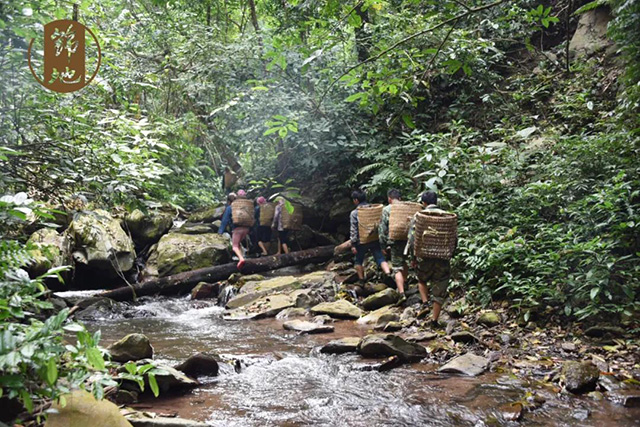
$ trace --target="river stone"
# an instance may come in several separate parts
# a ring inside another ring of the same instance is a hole
[[[285,330],[290,330],[299,332],[303,334],[329,333],[334,331],[334,326],[321,324],[297,319],[284,322],[283,326]]]
[[[493,311],[486,311],[478,316],[476,322],[481,325],[489,327],[497,326],[501,323],[501,319],[499,314]]]
[[[363,314],[361,309],[360,309],[348,301],[343,299],[340,299],[333,302],[327,302],[319,304],[311,308],[311,312],[314,314],[326,314],[335,318],[348,318],[357,319]]]
[[[640,408],[640,390],[636,389],[630,390],[617,390],[607,393],[607,398],[613,402],[629,408]]]
[[[199,422],[187,419],[176,417],[163,417],[161,416],[149,417],[147,413],[137,412],[126,417],[133,427],[207,427],[209,424]]]
[[[568,361],[563,364],[561,374],[564,380],[566,389],[571,392],[577,394],[594,390],[600,374],[598,368],[589,362]]]
[[[361,304],[364,309],[368,311],[375,310],[385,306],[397,303],[400,299],[400,295],[397,291],[393,289],[388,288],[369,296],[363,300]]]
[[[365,357],[390,356],[398,356],[404,361],[414,362],[426,357],[427,353],[425,348],[418,344],[408,342],[396,335],[392,334],[374,334],[364,337],[358,346],[358,353]]]
[[[419,342],[430,341],[434,339],[438,336],[436,333],[430,332],[419,332],[405,337],[406,340],[410,342]]]
[[[125,308],[124,304],[116,302],[108,298],[95,298],[95,301],[87,306],[79,312],[75,314],[75,318],[79,320],[96,320],[115,319],[123,317],[124,308]],[[83,301],[79,302],[83,304]]]
[[[399,321],[400,317],[398,313],[400,311],[396,308],[391,306],[385,306],[362,317],[357,320],[357,323],[365,325],[375,325],[384,324],[393,321]]]
[[[103,210],[78,212],[66,232],[73,243],[73,258],[76,264],[86,266],[87,271],[91,273],[93,278],[106,280],[117,278],[123,273],[132,270],[136,256],[132,240],[122,228],[119,221]]]
[[[148,338],[142,334],[134,333],[126,336],[120,340],[110,345],[108,348],[112,360],[123,363],[130,361],[136,361],[142,359],[153,357],[153,348],[150,343]]]
[[[305,317],[307,314],[307,310],[303,308],[295,307],[291,307],[293,308],[288,308],[281,311],[276,315],[276,319],[285,319],[297,317]]]
[[[361,337],[347,337],[331,341],[320,348],[320,352],[326,354],[341,354],[351,352],[357,352],[357,348],[361,340]]]
[[[59,403],[55,402],[51,405],[53,410],[48,415],[45,425],[45,427],[80,427],[95,426],[124,427],[131,427],[131,425],[120,412],[117,406],[105,399],[98,401],[89,392],[82,390],[76,390],[71,393],[64,395],[66,404],[63,408]]]
[[[136,209],[125,217],[125,223],[138,247],[143,247],[147,245],[155,243],[165,234],[166,234],[173,224],[173,220],[171,215],[164,213],[154,213],[144,214],[140,209]]]
[[[214,355],[203,353],[195,353],[174,368],[190,377],[196,378],[200,376],[217,376],[219,371],[219,365]]]
[[[376,330],[380,330],[386,332],[395,332],[400,330],[404,327],[402,323],[400,322],[395,321],[391,321],[386,323],[376,325],[374,328]]]
[[[183,272],[225,263],[229,260],[229,254],[228,250],[229,242],[228,238],[215,233],[192,235],[176,233],[170,233],[163,236],[160,240],[157,249],[158,255],[157,262],[159,276],[167,276]]]
[[[195,300],[200,299],[206,299],[215,298],[218,296],[220,288],[220,283],[213,283],[215,284],[204,282],[199,282],[196,286],[191,292],[191,299]]]
[[[286,276],[260,281],[254,281],[248,282],[240,288],[238,295],[228,301],[226,305],[226,309],[233,309],[241,307],[251,303],[259,298],[273,293],[293,290],[299,288],[301,284],[298,279],[292,276]]]
[[[234,284],[238,288],[243,287],[246,283],[254,281],[262,281],[266,280],[265,276],[259,274],[241,275],[241,273],[235,273],[229,277],[228,282]]]
[[[451,334],[451,339],[455,342],[470,343],[477,342],[480,340],[474,335],[468,331],[460,331]]]
[[[466,353],[466,354],[456,357],[451,360],[443,366],[438,369],[438,372],[445,373],[457,373],[469,376],[477,376],[483,373],[488,368],[489,360],[483,357],[470,353]]]
[[[295,298],[296,304],[295,302],[296,307],[307,309],[316,305],[324,301],[322,297],[319,292],[313,289],[300,289],[293,291],[290,295]]]
[[[45,273],[51,268],[72,264],[70,246],[70,242],[66,234],[60,234],[55,230],[51,228],[43,228],[33,233],[29,238],[27,244],[34,246],[29,252],[33,258],[33,262],[28,267],[29,271],[32,276],[39,276]]]
[[[226,320],[239,320],[258,319],[268,317],[273,317],[281,311],[288,308],[294,307],[295,301],[290,295],[284,294],[273,294],[267,296],[261,297],[249,304],[236,309],[230,310],[222,317]]]
[[[209,223],[222,218],[223,214],[224,214],[225,206],[218,204],[217,204],[198,210],[192,213],[188,219],[192,222],[205,222]]]

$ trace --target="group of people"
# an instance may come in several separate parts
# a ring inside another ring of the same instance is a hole
[[[243,190],[238,190],[236,193],[232,192],[228,194],[227,201],[218,232],[220,235],[230,230],[232,246],[232,250],[238,259],[237,267],[240,271],[245,264],[245,250],[242,246],[242,242],[249,238],[260,251],[260,255],[268,255],[272,238],[272,230],[277,233],[278,245],[276,255],[283,253],[289,253],[288,230],[283,227],[282,218],[282,211],[285,202],[283,197],[276,198],[276,203],[274,216],[270,225],[264,226],[260,224],[260,209],[267,204],[266,198],[261,196],[256,199],[256,205],[254,209],[254,217],[255,219],[253,227],[238,225],[233,223],[232,203],[239,198],[247,198],[247,193]]]
[[[396,189],[390,189],[387,194],[389,204],[383,208],[382,215],[378,231],[379,240],[364,244],[360,243],[358,215],[358,207],[369,205],[366,194],[363,190],[352,191],[351,197],[356,208],[350,213],[350,239],[353,253],[355,257],[355,268],[361,283],[365,280],[363,263],[367,254],[371,253],[379,267],[387,274],[393,277],[400,294],[404,297],[409,265],[413,267],[418,278],[418,288],[423,306],[428,303],[429,291],[428,282],[430,283],[433,302],[432,319],[433,326],[437,326],[437,321],[446,296],[450,277],[450,261],[436,258],[421,258],[417,257],[414,250],[415,238],[415,215],[411,220],[407,240],[395,241],[389,237],[389,222],[391,210],[391,206],[401,200],[401,192]],[[442,212],[437,206],[437,194],[428,190],[420,196],[423,211]]]

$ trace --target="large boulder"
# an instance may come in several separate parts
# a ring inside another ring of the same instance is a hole
[[[438,369],[438,372],[445,373],[456,373],[469,376],[477,376],[486,371],[489,364],[489,360],[481,356],[478,356],[472,353],[468,353],[454,358]]]
[[[150,343],[148,338],[142,334],[134,333],[126,336],[120,340],[112,344],[108,348],[108,350],[111,355],[112,360],[123,363],[130,361],[135,361],[153,357],[153,348]]]
[[[29,267],[29,271],[32,276],[38,276],[43,274],[51,268],[72,264],[70,246],[70,242],[66,234],[59,234],[56,230],[49,228],[43,228],[33,233],[27,242],[34,247],[30,252],[35,261]]]
[[[188,219],[192,222],[201,222],[210,223],[222,218],[223,214],[224,214],[225,206],[220,204],[216,204],[205,208],[200,209],[192,213]]]
[[[229,310],[223,317],[226,320],[240,320],[257,319],[276,316],[280,312],[285,309],[290,308],[295,306],[295,300],[291,295],[278,293],[262,297],[248,304],[236,309]]]
[[[175,368],[190,377],[196,378],[200,376],[217,376],[219,371],[219,366],[215,356],[207,353],[198,353],[193,355],[175,367]]]
[[[373,334],[364,337],[358,346],[358,351],[362,356],[369,357],[379,357],[398,356],[402,361],[414,362],[423,359],[427,354],[425,347],[415,343],[411,343],[394,334]]]
[[[140,248],[156,242],[171,228],[173,221],[171,215],[163,213],[144,214],[140,209],[136,209],[128,214],[125,219],[125,223],[131,234],[135,242]]]
[[[501,318],[499,314],[493,311],[485,311],[479,315],[476,321],[478,324],[483,325],[487,327],[491,327],[499,325],[501,322]]]
[[[249,304],[257,299],[269,294],[279,292],[280,293],[300,288],[301,284],[298,279],[292,276],[285,276],[259,281],[252,281],[248,282],[241,287],[239,293],[233,298],[226,303],[226,308],[233,309]]]
[[[399,301],[400,295],[397,291],[393,289],[388,288],[369,296],[363,300],[361,304],[364,309],[369,311],[372,310],[376,310],[382,307],[389,305],[394,304]]]
[[[199,282],[196,286],[191,292],[191,298],[195,300],[198,299],[206,299],[215,298],[218,296],[220,289],[220,283],[213,283],[215,284],[204,282]]]
[[[333,204],[330,210],[329,215],[329,221],[336,223],[345,223],[349,221],[349,215],[351,211],[355,208],[351,199],[347,197],[339,200]]]
[[[161,277],[224,263],[229,260],[229,239],[216,233],[202,234],[190,234],[170,233],[165,235],[160,239],[157,249],[157,258],[158,272]]]
[[[59,403],[54,402],[52,406],[53,411],[50,412],[45,423],[45,427],[75,427],[98,426],[121,427],[131,427],[131,425],[124,417],[116,405],[105,399],[98,401],[91,394],[84,390],[76,390],[71,393],[64,396],[66,404],[63,406]]]
[[[312,314],[326,314],[332,317],[346,319],[350,318],[355,319],[359,318],[363,314],[362,310],[346,300],[340,299],[333,302],[329,302],[321,303],[311,308]]]
[[[609,8],[605,6],[593,9],[581,14],[577,28],[569,44],[569,51],[571,56],[588,56],[612,45],[612,43],[607,37],[607,27],[612,17]]]
[[[331,354],[340,354],[352,352],[357,352],[358,345],[359,345],[362,339],[359,337],[347,337],[331,341],[320,348],[320,353]]]
[[[598,368],[590,362],[583,362],[569,361],[564,363],[561,372],[561,376],[563,379],[567,390],[573,393],[581,393],[594,390],[596,386],[600,373]]]
[[[116,279],[133,268],[136,255],[132,240],[122,228],[119,221],[103,210],[78,212],[66,232],[72,242],[74,260],[77,268],[84,270],[96,281]]]
[[[385,306],[366,315],[358,319],[357,323],[365,325],[378,325],[385,324],[389,322],[395,322],[400,320],[400,316],[399,309],[395,307],[391,306]]]

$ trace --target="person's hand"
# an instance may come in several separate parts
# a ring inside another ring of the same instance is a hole
[[[387,249],[382,249],[382,253],[386,258],[388,253]]]
[[[355,256],[357,253],[357,249],[354,247],[353,248],[352,246],[351,251]]]

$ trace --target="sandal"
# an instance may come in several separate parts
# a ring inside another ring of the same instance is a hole
[[[245,260],[244,259],[240,261],[237,264],[237,269],[240,270],[242,269],[245,264]]]

